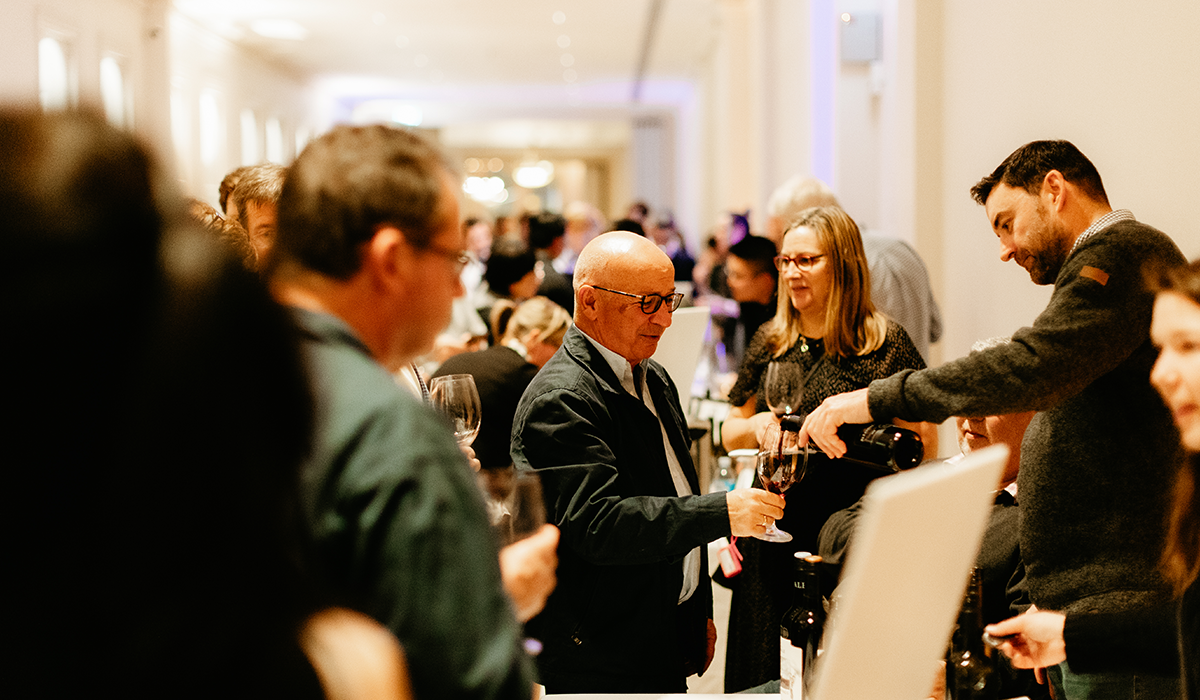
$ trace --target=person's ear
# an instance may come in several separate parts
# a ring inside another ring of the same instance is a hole
[[[576,301],[576,307],[577,313],[581,312],[584,318],[593,321],[598,317],[598,309],[596,308],[597,298],[594,287],[584,286],[578,290]]]
[[[1048,171],[1043,180],[1041,194],[1047,201],[1051,210],[1058,212],[1062,211],[1067,201],[1067,193],[1066,182],[1059,170],[1052,170]]]
[[[414,251],[407,243],[401,231],[393,226],[381,226],[364,246],[363,257],[363,269],[371,274],[372,281],[382,289],[394,289],[405,282],[406,271],[410,269]]]

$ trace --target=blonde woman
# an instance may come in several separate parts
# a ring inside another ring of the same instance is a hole
[[[795,363],[807,378],[800,411],[811,411],[828,396],[864,387],[872,381],[906,369],[923,369],[924,361],[903,328],[877,311],[871,301],[869,275],[858,226],[838,207],[818,207],[802,211],[785,229],[781,252],[774,260],[780,272],[776,315],[755,334],[729,396],[735,407],[721,430],[726,449],[757,448],[767,427],[777,421],[765,402],[765,372],[771,361]],[[732,693],[779,678],[778,623],[790,602],[792,554],[797,551],[816,551],[818,531],[831,514],[856,502],[870,481],[879,475],[863,468],[822,459],[811,463],[806,477],[787,492],[785,515],[777,525],[795,538],[787,544],[744,539],[737,542],[744,557],[742,574],[724,583],[734,590],[730,620],[725,690]]]

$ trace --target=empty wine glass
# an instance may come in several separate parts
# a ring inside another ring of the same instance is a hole
[[[770,426],[767,431],[764,444],[774,446],[760,451],[757,458],[756,471],[759,481],[763,488],[774,493],[782,494],[803,478],[807,461],[802,459],[802,450],[796,441],[796,434],[780,430],[779,426]],[[793,539],[790,534],[777,528],[774,522],[770,522],[763,533],[754,535],[756,538],[771,542],[787,542]]]
[[[455,438],[460,445],[470,445],[478,434],[481,418],[481,402],[473,376],[469,374],[456,374],[433,378],[430,386],[430,397],[434,407],[449,419],[452,425]]]
[[[805,376],[801,366],[795,363],[780,361],[773,361],[768,364],[765,379],[765,399],[768,406],[777,418],[790,414],[799,413],[804,394]]]

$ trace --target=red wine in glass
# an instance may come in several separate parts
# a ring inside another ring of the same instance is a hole
[[[759,452],[756,464],[756,472],[761,486],[768,491],[781,495],[804,475],[804,450],[794,443],[789,445],[785,444],[783,432],[777,426],[767,432],[766,443],[772,445],[775,441],[774,431],[780,431],[779,442],[776,449],[765,449]],[[773,522],[767,525],[765,532],[754,537],[772,542],[787,542],[792,540],[792,535],[779,529]]]

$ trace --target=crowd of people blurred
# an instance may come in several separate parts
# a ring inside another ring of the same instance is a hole
[[[980,557],[991,623],[1018,666],[1046,668],[1056,698],[1196,697],[1196,580],[1200,557],[1193,467],[1200,378],[1200,277],[1166,236],[1109,206],[1094,165],[1066,141],[1026,144],[971,190],[1001,240],[1003,260],[1015,260],[1056,293],[1034,325],[935,369],[927,366],[943,325],[924,265],[908,243],[862,232],[823,182],[798,175],[777,188],[757,235],[750,212],[728,213],[693,252],[671,214],[637,201],[613,223],[586,203],[499,219],[461,217],[455,169],[436,146],[410,131],[383,126],[339,126],[312,142],[289,167],[265,164],[234,169],[215,192],[220,209],[178,196],[143,145],[90,114],[0,111],[0,199],[13,252],[5,304],[17,331],[10,346],[16,461],[4,537],[20,604],[4,618],[17,647],[6,685],[30,695],[84,695],[103,683],[133,696],[273,695],[340,698],[534,698],[536,680],[552,692],[682,692],[714,659],[712,580],[733,590],[724,679],[726,691],[770,690],[779,677],[778,622],[790,598],[793,553],[818,550],[835,564],[848,555],[862,494],[877,475],[842,465],[838,425],[886,420],[916,430],[936,456],[936,423],[955,415],[964,452],[998,442],[1012,448]],[[701,493],[683,406],[690,393],[651,358],[681,305],[711,308],[707,393],[732,405],[717,450],[763,449],[780,419],[767,403],[768,366],[792,364],[804,375],[801,436],[826,453],[786,498],[754,487]],[[463,373],[474,378],[484,418],[473,442],[461,442],[430,401],[430,381]],[[539,475],[545,523],[511,543],[495,528],[520,476]],[[1157,656],[1104,662],[1102,622],[1152,639]],[[707,543],[740,536],[742,573],[709,575]],[[1131,621],[1144,608],[1175,625],[1164,631]],[[787,544],[756,539],[777,521],[795,538]],[[1032,675],[1012,672],[1009,687],[1038,696]]]

